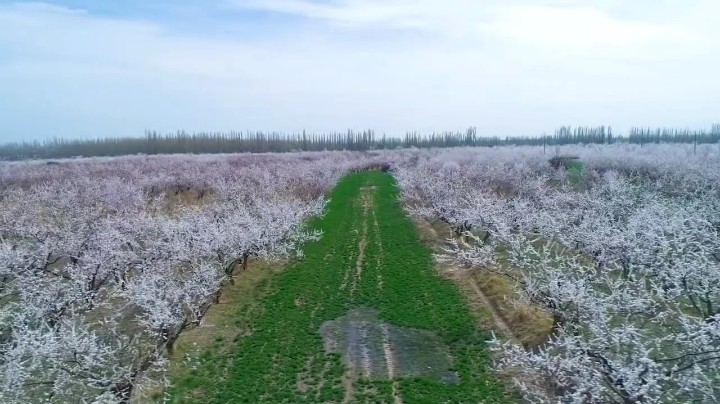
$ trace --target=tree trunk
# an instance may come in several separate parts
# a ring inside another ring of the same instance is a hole
[[[234,271],[236,266],[240,261],[240,259],[234,259],[224,270],[224,272],[229,281],[230,284],[233,285],[235,284],[233,277]]]
[[[176,332],[178,333],[173,333],[172,335],[168,335],[165,345],[168,355],[168,356],[172,356],[174,352],[174,345],[179,337],[180,333],[181,332]]]
[[[134,388],[134,383],[131,381],[124,381],[114,385],[110,390],[113,394],[118,400],[118,402],[125,404],[125,403],[129,403],[131,398],[132,392]]]
[[[490,237],[490,231],[488,230],[486,230],[484,237],[483,235],[482,244],[485,245]]]
[[[247,270],[248,259],[249,259],[250,254],[246,252],[242,254],[242,265],[243,271]]]

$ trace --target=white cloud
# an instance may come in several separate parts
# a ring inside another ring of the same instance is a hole
[[[719,8],[711,1],[666,2],[649,12],[621,1],[564,1],[560,2],[432,0],[341,1],[326,3],[303,1],[251,0],[233,3],[237,14],[230,24],[258,24],[242,16],[249,8],[311,21],[308,25],[299,20],[280,31],[269,31],[264,25],[255,25],[253,37],[209,34],[196,25],[192,31],[178,30],[159,21],[101,17],[89,12],[42,4],[0,5],[0,140],[18,140],[27,136],[93,136],[141,134],[144,128],[206,130],[252,129],[271,130],[334,130],[372,128],[399,136],[406,130],[460,129],[475,124],[482,133],[496,135],[537,134],[563,124],[663,125],[700,126],[713,122],[720,107],[720,85],[715,78],[720,62],[714,38],[720,33],[709,13]]]
[[[598,47],[619,47],[645,45],[655,42],[681,42],[685,35],[661,24],[656,24],[639,21],[625,21],[617,19],[598,9],[586,7],[563,7],[511,6],[504,9],[493,22],[484,27],[487,31],[507,35],[531,43],[556,47],[582,48],[591,50]]]
[[[241,9],[257,9],[326,20],[336,24],[354,26],[378,25],[394,28],[422,28],[426,29],[435,28],[447,13],[448,9],[442,2],[422,0],[415,1],[409,0],[392,0],[388,1],[374,0],[346,0],[328,3],[322,3],[304,0],[236,0],[231,3]],[[470,1],[463,0],[459,2],[467,5],[474,4]],[[457,12],[450,15],[458,16]]]
[[[501,40],[508,39],[518,43],[575,53],[598,54],[605,56],[631,51],[638,53],[650,47],[656,53],[660,47],[665,52],[679,52],[685,55],[688,47],[693,48],[712,46],[707,40],[707,28],[718,34],[717,29],[708,22],[703,26],[697,23],[720,10],[716,2],[704,0],[670,0],[662,2],[644,0],[629,2],[614,0],[587,1],[575,0],[536,1],[506,0],[475,1],[469,0],[336,0],[325,2],[306,0],[229,0],[238,9],[256,9],[314,19],[343,27],[360,30],[372,28],[399,30],[428,31],[437,36],[471,44],[475,41]]]

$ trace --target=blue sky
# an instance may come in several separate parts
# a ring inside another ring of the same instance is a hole
[[[409,131],[461,130],[473,124],[484,135],[539,134],[565,124],[578,125],[610,124],[621,130],[633,125],[702,128],[720,120],[720,28],[716,23],[720,2],[713,0],[396,0],[180,0],[57,0],[42,2],[0,2],[0,142],[69,137],[141,136],[144,129],[225,131],[234,130],[324,131],[373,128],[393,136]]]

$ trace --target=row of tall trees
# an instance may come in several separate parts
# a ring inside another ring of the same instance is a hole
[[[720,139],[720,124],[714,124],[710,131],[693,131],[685,129],[669,128],[632,128],[629,133],[628,138],[629,142],[637,144],[660,143],[717,143]]]
[[[607,144],[622,142],[639,144],[656,143],[717,143],[720,139],[720,124],[714,124],[710,130],[632,128],[626,137],[615,135],[610,126],[578,127],[562,126],[552,135],[512,137],[498,137],[478,136],[476,127],[470,127],[464,132],[443,132],[426,135],[414,132],[406,134],[404,138],[389,137],[385,135],[379,136],[372,130],[357,132],[318,134],[304,132],[295,134],[288,134],[276,132],[208,132],[190,133],[183,131],[165,134],[154,131],[147,131],[144,137],[114,137],[90,139],[58,139],[7,144],[0,146],[0,160],[12,160],[32,158],[66,158],[78,156],[115,156],[133,154],[220,153],[253,153],[303,151],[346,150],[358,151],[412,147],[422,148],[435,147],[524,145]]]

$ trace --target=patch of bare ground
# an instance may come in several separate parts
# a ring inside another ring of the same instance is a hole
[[[527,348],[534,348],[546,341],[552,330],[552,319],[550,314],[533,305],[519,303],[517,287],[509,278],[482,268],[460,269],[449,263],[436,263],[435,267],[439,273],[453,281],[463,293],[470,307],[484,328],[493,330],[497,335],[520,343]],[[448,226],[441,223],[433,223],[423,220],[416,220],[416,225],[420,234],[421,241],[438,253],[442,252],[442,248],[448,246],[448,240],[453,239],[461,245],[466,243],[455,235]]]
[[[403,402],[400,392],[400,379],[422,376],[437,380],[441,380],[450,374],[453,360],[449,353],[448,348],[437,335],[427,330],[400,327],[381,321],[376,310],[367,308],[357,308],[351,310],[344,316],[325,322],[320,328],[326,353],[341,353],[346,369],[343,379],[347,396],[354,392],[359,379],[376,381],[385,380],[392,382],[393,401],[398,404]]]

